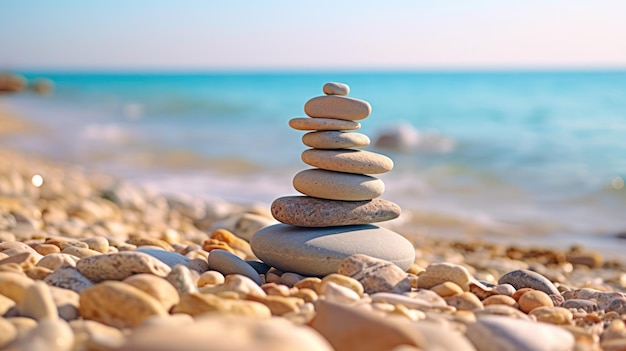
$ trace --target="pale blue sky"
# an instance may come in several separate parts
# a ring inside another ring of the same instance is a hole
[[[276,1],[199,1],[122,0],[99,1],[60,0],[56,1],[9,0],[0,2],[0,69],[50,68],[111,69],[337,69],[520,68],[626,68],[626,0],[526,0],[522,1],[488,0],[477,1],[465,0],[435,1],[431,0],[341,1]]]

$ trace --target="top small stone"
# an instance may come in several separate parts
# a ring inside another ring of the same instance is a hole
[[[349,94],[350,89],[348,85],[343,83],[331,82],[327,83],[323,86],[323,93],[327,95],[336,95],[345,96]]]

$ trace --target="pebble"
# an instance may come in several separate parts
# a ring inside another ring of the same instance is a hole
[[[484,309],[480,309],[475,311],[474,312],[476,316],[483,315],[492,315],[503,316],[511,318],[526,320],[530,320],[530,317],[526,314],[518,309],[512,306],[501,304],[492,304],[488,305],[484,305]]]
[[[289,121],[289,126],[297,130],[331,131],[354,130],[360,129],[361,125],[360,123],[353,121],[333,119],[334,118],[309,118],[306,117],[302,118],[294,118]]]
[[[253,234],[260,229],[266,226],[277,223],[275,221],[265,216],[251,213],[245,213],[241,214],[237,214],[229,217],[217,223],[213,227],[213,231],[221,228],[233,233],[238,237],[243,239],[249,242]]]
[[[125,340],[125,336],[120,330],[92,320],[78,320],[70,322],[70,324],[75,336],[76,344],[87,344],[92,350],[116,350],[124,344]]]
[[[596,302],[592,300],[576,299],[571,299],[564,301],[561,305],[561,307],[568,309],[581,309],[589,313],[596,311],[598,311],[598,306]]]
[[[517,350],[532,351],[568,351],[573,349],[575,341],[573,336],[567,331],[553,325],[499,316],[485,315],[479,315],[476,323],[468,323],[466,335],[478,350],[485,351]]]
[[[470,311],[479,310],[484,308],[483,304],[477,296],[470,292],[462,292],[461,294],[445,297],[444,299],[448,305],[454,307],[458,310],[463,310]]]
[[[399,304],[410,308],[424,310],[429,310],[433,309],[438,310],[447,310],[448,306],[444,299],[432,291],[426,290],[420,290],[408,296],[394,293],[383,292],[375,293],[370,296],[373,302],[386,302],[392,304]]]
[[[78,293],[82,292],[83,290],[92,286],[93,284],[88,278],[83,275],[77,270],[71,267],[62,267],[52,272],[43,280],[49,285],[57,287],[71,290]]]
[[[79,307],[79,295],[77,292],[67,289],[50,286],[50,291],[55,305],[56,305],[58,316],[63,319],[67,321],[75,320],[79,318],[78,305]]]
[[[142,252],[125,251],[123,252],[94,256],[83,258],[77,262],[76,269],[87,278],[93,282],[99,282],[105,280],[122,280],[134,274],[143,273],[148,273],[163,277],[170,272],[171,268],[164,263],[154,257]]]
[[[296,325],[286,320],[277,318],[267,319],[255,319],[236,316],[226,316],[213,314],[197,318],[195,323],[187,325],[183,328],[178,328],[176,333],[171,332],[172,328],[167,325],[146,326],[139,329],[130,336],[125,344],[119,351],[176,351],[180,350],[193,351],[203,351],[209,349],[227,351],[251,351],[264,350],[287,351],[291,350],[312,351],[329,351],[333,350],[326,340],[310,328]]]
[[[109,242],[106,238],[102,237],[92,237],[83,239],[81,241],[87,244],[89,249],[103,253],[108,253],[109,249]]]
[[[326,276],[322,279],[318,287],[318,294],[324,289],[324,285],[331,282],[350,289],[356,293],[360,298],[364,293],[364,289],[361,283],[357,280],[353,278],[349,277],[345,275],[333,273]]]
[[[153,297],[145,292],[128,284],[113,280],[100,283],[86,289],[80,293],[79,311],[82,318],[89,320],[94,320],[107,325],[118,328],[130,328],[138,326],[151,316],[166,316],[168,313],[161,303]]]
[[[304,111],[309,117],[320,118],[328,118],[344,120],[361,120],[369,116],[371,112],[371,106],[367,101],[343,96],[331,95],[315,97],[307,101],[304,106]]]
[[[233,292],[242,297],[247,297],[251,295],[263,297],[267,295],[260,286],[256,282],[245,276],[237,274],[232,274],[225,277],[223,284],[215,285],[208,285],[199,290],[203,293],[218,294],[224,292]]]
[[[347,84],[335,82],[329,82],[325,84],[324,83],[323,90],[322,88],[324,94],[329,95],[334,95],[345,96],[349,94],[350,90],[349,86]]]
[[[340,262],[348,256],[359,253],[391,262],[399,266],[401,270],[407,270],[411,265],[415,257],[415,251],[411,243],[405,238],[398,234],[387,229],[371,225],[362,225],[320,228],[304,228],[281,224],[277,224],[262,229],[255,234],[251,241],[251,247],[257,257],[267,264],[283,271],[298,273],[307,276],[323,276],[337,272]]]
[[[199,287],[201,287],[209,285],[216,285],[223,284],[225,280],[225,278],[223,274],[217,271],[213,270],[209,270],[201,274],[198,280],[197,285]]]
[[[172,313],[185,313],[193,316],[197,316],[211,312],[215,312],[220,314],[235,315],[259,318],[267,318],[271,317],[271,311],[267,306],[259,302],[221,298],[213,294],[194,292],[181,295],[180,302],[173,308]]]
[[[209,269],[217,271],[226,276],[232,274],[239,274],[247,277],[251,279],[259,285],[261,285],[261,280],[258,273],[250,264],[233,254],[223,250],[213,250],[209,255],[208,261]]]
[[[527,314],[535,317],[537,321],[547,323],[558,325],[569,325],[573,319],[573,315],[571,311],[566,308],[560,307],[541,306],[534,309]]]
[[[379,179],[372,176],[361,174],[354,174],[330,171],[319,169],[307,169],[296,174],[293,179],[293,186],[299,192],[308,196],[333,200],[356,201],[370,200],[382,195],[385,189],[384,183]]]
[[[463,289],[458,285],[457,284],[450,281],[447,281],[440,284],[436,285],[429,289],[435,292],[439,295],[443,297],[447,297],[463,293]],[[419,280],[418,283],[419,285]]]
[[[521,296],[518,301],[519,307],[523,312],[529,313],[536,308],[541,307],[553,307],[554,305],[551,298],[544,292],[538,290],[534,290],[526,293]]]
[[[279,282],[289,287],[292,287],[297,283],[302,280],[306,278],[305,276],[295,273],[291,272],[286,272],[280,276],[280,278]]]
[[[315,131],[304,134],[302,138],[302,143],[307,146],[317,149],[340,149],[365,147],[370,144],[370,140],[368,136],[364,134],[355,132],[347,132],[336,130],[332,130],[328,131]]]
[[[124,283],[134,287],[146,293],[156,299],[163,307],[167,311],[168,311],[179,302],[179,293],[173,285],[165,279],[151,274],[142,273],[140,274],[133,275],[123,280]]]
[[[265,274],[269,271],[271,267],[268,265],[260,261],[252,260],[246,260],[245,262],[249,264],[258,274]]]
[[[22,298],[18,305],[18,309],[21,316],[32,318],[38,321],[40,321],[46,318],[54,319],[58,318],[57,308],[54,302],[51,291],[48,285],[41,281],[35,281],[34,283],[29,285],[25,290]]]
[[[280,222],[294,226],[311,227],[321,227],[362,224],[366,224],[391,220],[396,218],[400,215],[401,211],[400,207],[394,203],[390,201],[378,198],[370,200],[360,201],[349,201],[331,200],[302,196],[285,196],[274,200],[271,206],[272,215]]]
[[[558,290],[550,280],[538,273],[524,269],[519,269],[505,274],[498,279],[498,284],[509,284],[517,289],[526,288],[530,288],[542,291],[549,295],[551,294],[560,295]]]
[[[622,315],[626,314],[626,298],[616,298],[607,306],[606,310],[607,314],[609,312],[615,312],[621,315]]]
[[[300,155],[303,162],[311,166],[330,171],[342,172],[360,174],[379,174],[388,172],[392,170],[394,165],[392,160],[386,156],[376,153],[364,150],[344,149],[332,150],[307,149]]]
[[[318,294],[323,296],[328,301],[344,304],[351,304],[356,302],[360,300],[359,294],[353,290],[345,286],[336,283],[332,281],[328,281],[321,284],[319,289]]]
[[[11,272],[0,272],[0,294],[5,296],[16,302],[17,304],[21,303],[24,296],[26,290],[30,285],[35,284],[33,280],[19,273]]]
[[[76,267],[76,262],[80,259],[77,257],[72,255],[61,253],[54,253],[44,256],[37,264],[37,266],[46,268],[50,269],[54,271],[58,270],[59,268]]]
[[[418,288],[430,289],[435,286],[446,282],[450,282],[454,283],[463,289],[463,291],[468,291],[470,282],[473,278],[467,269],[462,266],[449,263],[435,263],[428,265],[425,271],[418,276]]]
[[[304,305],[304,300],[296,297],[283,296],[275,295],[268,295],[266,296],[251,296],[247,297],[247,301],[254,301],[259,302],[263,304],[269,308],[273,316],[282,316],[288,313],[295,313],[299,311],[299,306]]]
[[[0,316],[6,315],[7,311],[8,311],[16,306],[16,302],[11,299],[1,294],[0,295]]]
[[[406,272],[395,264],[384,260],[378,259],[362,254],[354,254],[342,260],[337,269],[337,273],[353,278],[362,285],[364,292],[370,294],[378,292],[394,292],[399,293],[411,290],[410,281]],[[322,285],[324,281],[322,278]]]
[[[238,250],[244,253],[247,259],[251,259],[255,258],[251,250],[248,242],[236,236],[232,233],[227,230],[223,229],[216,229],[211,235],[210,239],[214,239],[226,243],[230,247],[236,250]]]
[[[505,295],[493,295],[484,299],[482,302],[484,306],[493,305],[495,304],[500,305],[515,306],[517,302],[516,300],[509,296]]]
[[[169,266],[171,268],[179,264],[188,265],[191,259],[185,256],[178,253],[163,250],[155,249],[143,248],[139,247],[135,252],[141,252],[149,255],[155,258]]]

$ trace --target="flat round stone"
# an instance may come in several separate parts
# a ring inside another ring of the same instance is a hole
[[[289,121],[289,126],[297,130],[314,130],[327,131],[356,130],[360,128],[361,124],[357,122],[352,121],[328,118],[312,118],[305,117],[301,118],[294,118]]]
[[[254,234],[250,242],[254,254],[265,263],[284,272],[292,272],[307,276],[323,276],[337,272],[338,267],[342,260],[354,254],[363,254],[376,258],[392,262],[405,271],[411,266],[415,257],[415,250],[410,242],[402,236],[390,230],[369,224],[361,225],[318,228],[306,228],[282,224],[277,224],[260,229]]]
[[[352,132],[346,132],[332,130],[328,131],[315,131],[304,134],[301,141],[307,146],[318,149],[338,149],[343,148],[364,147],[370,145],[370,139],[364,134]]]
[[[306,102],[304,106],[304,111],[308,116],[316,118],[332,118],[346,120],[360,120],[366,118],[371,112],[371,106],[367,101],[343,96],[331,95],[315,97]]]
[[[300,155],[303,162],[311,166],[326,170],[360,174],[379,174],[389,172],[394,166],[393,161],[389,158],[383,155],[363,150],[344,149],[334,150],[329,150],[307,149]]]
[[[329,82],[324,85],[322,90],[324,94],[329,95],[337,95],[344,96],[349,94],[350,89],[348,85],[343,83],[333,82]]]
[[[293,179],[293,185],[296,190],[306,195],[323,199],[353,201],[371,200],[381,195],[384,191],[384,184],[381,179],[366,175],[337,172],[318,169],[309,169],[299,172]]]
[[[367,201],[345,201],[321,199],[304,196],[288,196],[275,199],[271,206],[271,212],[275,219],[285,224],[306,227],[321,227],[366,224],[385,221],[397,218],[400,214],[401,210],[399,206],[393,202],[382,199],[375,199]]]

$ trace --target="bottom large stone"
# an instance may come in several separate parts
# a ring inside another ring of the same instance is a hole
[[[391,262],[397,265],[403,270],[407,270],[413,262],[415,257],[415,251],[413,245],[404,237],[390,230],[370,224],[319,228],[309,228],[299,227],[283,224],[277,224],[263,228],[255,233],[250,242],[254,254],[265,263],[284,272],[293,272],[309,276],[324,276],[336,272],[341,261],[345,258],[354,254],[363,254]]]

